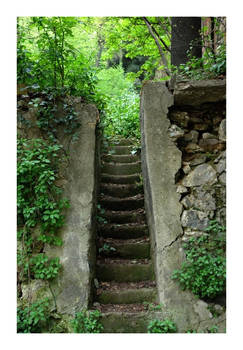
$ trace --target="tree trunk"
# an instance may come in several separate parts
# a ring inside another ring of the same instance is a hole
[[[172,17],[172,29],[171,52],[171,61],[172,65],[178,66],[181,64],[185,64],[188,60],[187,52],[192,44],[194,45],[191,52],[193,57],[202,58],[202,50],[200,37],[201,23],[201,17]]]

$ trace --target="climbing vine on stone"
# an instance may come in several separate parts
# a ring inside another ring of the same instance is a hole
[[[56,144],[51,144],[41,139],[34,139],[30,140],[19,137],[17,144],[17,217],[18,229],[17,233],[18,243],[17,261],[18,267],[18,284],[25,282],[29,282],[33,279],[39,279],[50,281],[56,277],[61,267],[58,257],[50,259],[43,253],[44,243],[60,246],[62,241],[57,234],[58,230],[64,223],[64,219],[63,210],[69,206],[68,200],[61,198],[62,190],[54,184],[58,177],[58,162],[61,156],[61,146]],[[43,321],[47,306],[46,302],[42,305],[40,301],[24,306],[18,308],[18,318],[19,322],[18,331],[23,332],[32,332],[38,329],[39,320]],[[31,314],[36,315],[32,317]]]

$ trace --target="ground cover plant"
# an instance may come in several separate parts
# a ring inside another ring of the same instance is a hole
[[[226,284],[226,262],[225,251],[226,247],[225,232],[225,227],[221,226],[217,221],[211,221],[211,223],[206,230],[205,234],[200,237],[192,238],[186,243],[184,245],[186,255],[186,259],[183,263],[180,269],[174,271],[172,277],[174,279],[178,281],[182,289],[189,289],[197,296],[201,298],[207,298],[212,299],[219,295],[223,294],[225,292]]]

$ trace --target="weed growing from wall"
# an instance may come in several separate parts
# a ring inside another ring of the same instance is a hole
[[[225,292],[226,284],[226,261],[225,252],[226,248],[225,227],[222,226],[214,220],[206,230],[205,234],[197,238],[191,238],[184,246],[186,257],[186,261],[182,264],[181,268],[173,272],[172,278],[178,281],[183,290],[187,289],[192,291],[197,296],[201,298],[208,298],[212,299]]]

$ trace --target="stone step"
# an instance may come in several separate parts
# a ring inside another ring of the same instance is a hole
[[[131,239],[122,240],[107,238],[109,239],[100,239],[98,246],[100,248],[102,248],[105,244],[110,247],[114,248],[116,250],[106,251],[102,250],[100,254],[102,254],[102,256],[116,256],[121,258],[132,259],[139,259],[150,258],[150,245],[149,238],[147,237],[141,237],[143,238]]]
[[[114,211],[106,210],[104,214],[102,215],[108,222],[113,223],[121,224],[126,223],[133,223],[137,222],[141,223],[145,221],[145,213],[144,209],[138,209],[140,210],[126,211],[118,211],[120,212]]]
[[[130,163],[113,163],[103,162],[101,169],[102,173],[104,173],[112,175],[129,175],[136,174],[141,172],[141,163],[139,160],[138,162]]]
[[[105,238],[110,238],[110,237],[114,238],[123,239],[129,239],[141,237],[148,236],[148,229],[146,224],[132,223],[128,224],[107,224],[99,225],[98,227],[98,231],[99,235]]]
[[[138,155],[113,155],[105,154],[103,155],[102,156],[102,160],[107,162],[122,163],[132,163],[136,162],[140,160],[140,156]]]
[[[142,185],[134,184],[113,184],[101,183],[100,186],[100,192],[106,195],[110,195],[109,196],[122,198],[127,197],[134,196],[140,193],[143,193],[143,187]]]
[[[110,140],[109,142],[109,146],[115,146],[119,145],[120,146],[124,146],[133,145],[134,141],[133,143],[133,140],[129,139],[119,139],[117,140]]]
[[[101,182],[104,183],[124,184],[135,184],[139,182],[140,182],[140,174],[124,175],[113,175],[102,173],[101,174]]]
[[[112,154],[123,155],[131,155],[134,148],[133,146],[129,146],[125,145],[123,146],[111,146],[107,147],[107,154],[114,155]]]
[[[131,304],[147,302],[152,302],[156,301],[157,293],[156,288],[129,288],[129,286],[128,285],[126,289],[120,289],[118,285],[117,290],[98,290],[96,291],[100,294],[96,296],[96,300],[100,303],[105,304]]]
[[[166,316],[163,312],[153,311],[155,312],[134,312],[114,311],[109,312],[102,312],[101,317],[101,322],[104,328],[103,333],[148,333],[148,326],[151,321],[155,319],[159,320],[163,320]],[[118,305],[119,309],[120,311],[120,305]],[[131,307],[132,310],[132,304]]]
[[[139,194],[139,195],[132,197],[120,198],[108,196],[100,196],[100,198],[99,202],[102,207],[106,209],[115,211],[116,210],[122,211],[127,210],[131,210],[141,208],[145,207],[144,206],[144,199],[143,195]]]
[[[152,263],[149,259],[148,262],[141,262],[140,263],[141,259],[135,260],[126,260],[122,261],[121,259],[117,260],[106,258],[108,259],[97,260],[96,271],[96,275],[99,281],[105,281],[128,282],[136,282],[148,280],[154,280],[154,275]]]

